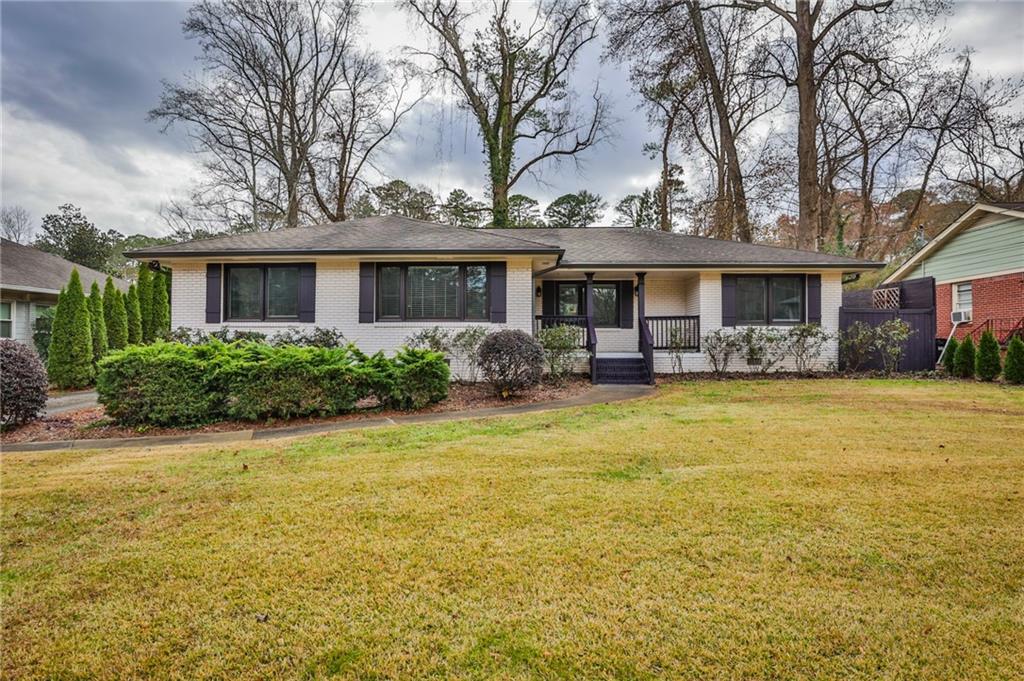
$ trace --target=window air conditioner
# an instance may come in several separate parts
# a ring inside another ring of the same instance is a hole
[[[972,319],[972,310],[962,310],[960,311],[952,311],[951,316],[951,320],[953,324],[970,322]]]

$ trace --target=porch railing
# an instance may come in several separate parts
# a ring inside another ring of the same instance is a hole
[[[1000,345],[1005,345],[1009,343],[1016,334],[1024,338],[1024,318],[990,318],[980,324],[969,333],[975,343],[979,342],[981,336],[986,330],[991,331]]]
[[[588,323],[586,315],[537,315],[534,319],[534,335],[537,336],[540,330],[562,326],[572,327],[576,330],[577,346],[580,349],[589,349],[588,342]]]
[[[654,385],[655,381],[654,354],[654,341],[649,324],[650,318],[641,317],[639,320],[639,346],[647,372],[648,380],[649,384]]]
[[[700,321],[699,316],[693,316],[646,316],[652,338],[653,349],[661,350],[676,349],[687,351],[700,351]]]

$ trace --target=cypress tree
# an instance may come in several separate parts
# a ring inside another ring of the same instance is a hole
[[[167,285],[167,279],[162,272],[156,271],[152,280],[152,298],[153,336],[154,340],[166,338],[170,331],[170,316],[169,299]]]
[[[975,369],[975,347],[971,337],[967,336],[958,346],[954,359],[954,375],[961,378],[973,378]]]
[[[1010,342],[1006,353],[1004,369],[1004,378],[1008,383],[1020,385],[1024,383],[1024,340],[1019,336],[1014,336]]]
[[[52,327],[52,336],[48,360],[48,371],[51,381],[61,388],[76,388],[90,385],[94,377],[92,334],[90,320],[89,305],[83,291],[77,269],[73,269],[68,285],[60,296]]]
[[[108,277],[105,284],[103,297],[104,309],[104,317],[107,329],[108,344],[110,349],[122,349],[128,344],[128,324],[123,294],[114,286],[112,278]]]
[[[92,334],[93,351],[94,361],[99,361],[107,352],[109,348],[105,319],[103,298],[98,283],[94,281],[91,288],[89,299],[90,327]]]
[[[143,336],[140,305],[136,285],[132,283],[125,298],[125,305],[127,321],[127,330],[128,344],[134,345],[143,343]]]
[[[945,351],[942,358],[944,369],[948,375],[953,376],[955,372],[954,364],[956,351],[959,345],[955,337],[949,337]]]
[[[153,298],[152,273],[147,263],[141,263],[139,269],[139,273],[136,285],[139,302],[142,331],[141,342],[146,343],[152,342],[153,338],[153,323],[152,304]]]
[[[995,380],[1002,371],[1000,359],[1000,349],[995,337],[990,330],[986,330],[982,335],[979,343],[975,369],[976,374],[979,379],[986,382]]]

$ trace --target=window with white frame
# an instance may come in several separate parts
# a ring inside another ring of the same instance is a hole
[[[963,283],[955,284],[953,288],[954,294],[953,307],[954,311],[961,312],[971,312],[973,299],[972,282],[965,282]]]
[[[0,303],[0,337],[9,338],[13,337],[13,303],[9,302]]]

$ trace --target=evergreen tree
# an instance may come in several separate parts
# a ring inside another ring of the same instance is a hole
[[[99,361],[107,352],[109,348],[106,328],[103,298],[98,283],[94,281],[91,288],[89,299],[90,327],[92,334],[93,351],[94,361]]]
[[[103,297],[104,309],[104,317],[107,329],[108,344],[110,349],[122,349],[128,344],[128,322],[123,294],[114,286],[112,278],[108,277],[105,284]]]
[[[141,343],[150,343],[153,339],[153,323],[152,304],[153,298],[152,273],[147,263],[140,263],[138,278],[136,284],[139,303],[142,332]]]
[[[1001,372],[1000,351],[999,345],[991,331],[987,329],[982,335],[979,343],[975,369],[976,374],[979,379],[986,382],[995,380]]]
[[[953,376],[955,373],[955,355],[959,344],[958,343],[955,337],[950,337],[948,341],[942,357],[943,366],[946,372],[949,376]]]
[[[1015,336],[1010,342],[1006,354],[1003,374],[1006,382],[1019,385],[1024,384],[1024,341],[1019,336]]]
[[[93,361],[93,345],[88,301],[83,291],[77,269],[73,269],[68,285],[61,294],[53,322],[51,344],[49,349],[48,370],[51,381],[61,389],[84,387],[91,384],[95,375]]]
[[[958,346],[954,359],[954,375],[961,378],[970,378],[974,376],[975,366],[975,347],[973,341],[969,335]]]
[[[127,323],[127,332],[128,344],[133,345],[143,343],[143,332],[142,328],[140,304],[136,284],[131,284],[125,299],[125,304]]]
[[[153,340],[166,338],[170,331],[170,312],[167,279],[163,272],[158,271],[154,275],[152,281],[152,292]]]

